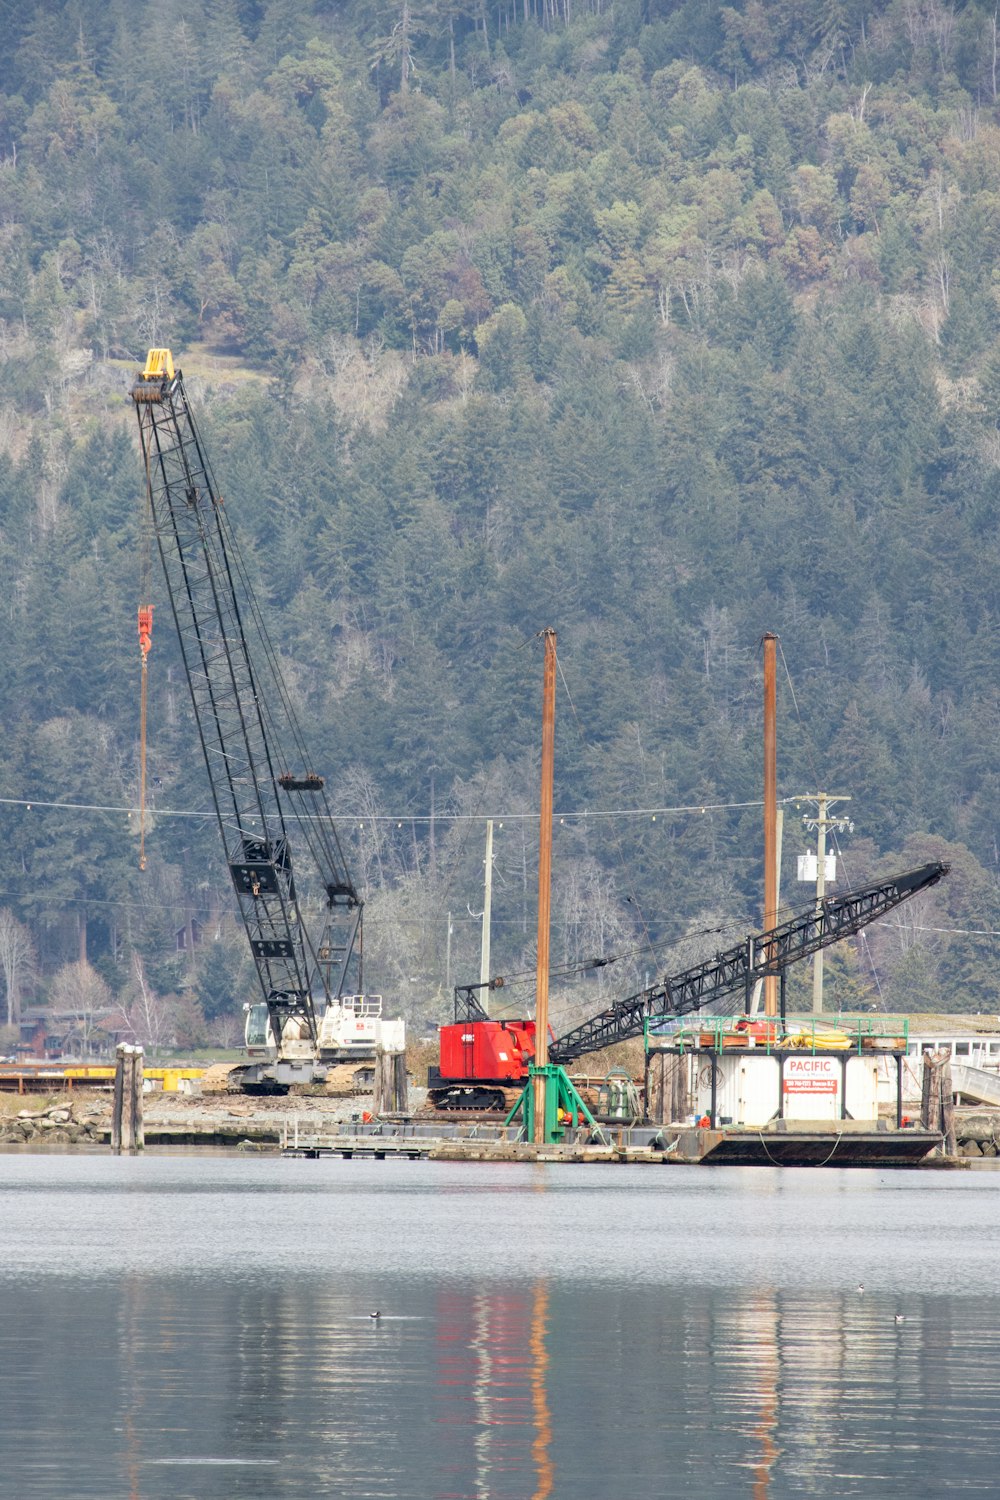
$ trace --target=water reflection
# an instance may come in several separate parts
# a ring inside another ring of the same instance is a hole
[[[118,1345],[121,1351],[123,1376],[124,1406],[122,1422],[123,1464],[129,1500],[141,1500],[141,1456],[139,1432],[141,1414],[136,1407],[137,1394],[141,1389],[138,1379],[137,1342],[133,1335],[140,1291],[133,1279],[126,1283],[121,1301],[118,1334]]]
[[[1000,1353],[996,1300],[990,1297],[985,1309],[968,1300],[912,1297],[899,1323],[896,1298],[842,1294],[820,1297],[789,1290],[723,1299],[695,1299],[688,1313],[707,1362],[701,1397],[716,1417],[716,1453],[721,1469],[750,1468],[754,1500],[789,1494],[848,1495],[892,1494],[905,1489],[923,1495],[969,1492],[995,1493],[998,1446],[992,1432],[984,1441],[984,1423],[1000,1392],[996,1354]]]
[[[800,1177],[799,1196],[762,1174],[595,1174],[512,1176],[494,1200],[489,1176],[455,1175],[463,1192],[438,1193],[436,1176],[382,1165],[307,1178],[308,1193],[256,1192],[254,1170],[240,1163],[241,1183],[185,1195],[175,1179],[159,1195],[154,1170],[125,1163],[127,1192],[32,1188],[26,1177],[0,1205],[0,1280],[6,1280],[0,1335],[0,1491],[22,1500],[63,1495],[139,1500],[506,1500],[682,1495],[780,1500],[792,1496],[996,1494],[1000,1447],[994,1416],[1000,1392],[1000,1303],[988,1278],[961,1279],[982,1262],[996,1198],[924,1181],[915,1189],[848,1174]],[[836,1255],[822,1239],[809,1249],[774,1232],[782,1216],[837,1224]],[[273,1164],[259,1164],[263,1182],[274,1184]],[[947,1274],[966,1294],[939,1290]]]
[[[753,1478],[753,1500],[767,1500],[770,1492],[770,1476],[781,1451],[775,1437],[778,1425],[778,1388],[780,1369],[778,1353],[778,1323],[776,1297],[771,1293],[748,1298],[743,1317],[747,1337],[756,1351],[756,1376],[759,1387],[759,1412],[752,1430],[754,1438],[759,1445],[759,1452],[752,1464]]]
[[[548,1306],[548,1293],[544,1283],[537,1282],[533,1291],[530,1341],[532,1400],[534,1432],[532,1455],[537,1471],[537,1485],[533,1500],[547,1500],[553,1489],[554,1467],[551,1456],[552,1436],[551,1417],[546,1394],[546,1376],[548,1361],[545,1338]]]
[[[545,1500],[553,1492],[552,1423],[546,1388],[548,1357],[546,1342],[549,1289],[539,1280],[529,1289],[454,1287],[437,1295],[436,1367],[437,1371],[436,1408],[441,1437],[440,1454],[447,1476],[446,1494],[472,1494],[476,1500],[498,1500],[530,1493],[537,1500]],[[470,1471],[475,1478],[471,1490],[462,1489],[462,1475]],[[526,1473],[534,1472],[526,1490]]]

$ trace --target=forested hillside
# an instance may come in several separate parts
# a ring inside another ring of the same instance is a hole
[[[367,898],[367,979],[414,1020],[442,1018],[444,983],[476,978],[485,818],[497,819],[493,968],[517,974],[533,964],[542,629],[559,631],[553,964],[563,970],[602,954],[628,957],[559,989],[555,1019],[731,941],[761,916],[761,633],[781,636],[779,793],[848,793],[855,830],[841,844],[850,881],[945,856],[955,871],[933,899],[828,964],[831,1004],[1000,1010],[998,473],[1000,462],[1000,40],[993,0],[499,0],[48,0],[0,0],[0,579],[7,633],[0,661],[1,943],[9,1012],[36,998],[89,1013],[114,999],[148,1041],[231,1038],[251,982],[211,821],[208,792],[161,584],[150,667],[151,826],[145,873],[137,861],[138,601],[143,479],[128,388],[148,346],[171,346],[196,401],[213,463]],[[793,861],[808,836],[788,804],[783,899],[804,904]]]

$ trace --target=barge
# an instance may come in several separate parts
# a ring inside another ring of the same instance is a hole
[[[848,1025],[813,1016],[786,1019],[740,1015],[652,1021],[646,1027],[646,1116],[651,1122],[679,1130],[682,1154],[708,1163],[729,1164],[898,1166],[919,1162],[941,1145],[942,1133],[914,1125],[903,1113],[905,1076],[909,1042],[906,1020],[871,1017]],[[893,1084],[891,1109],[880,1108],[880,1093],[889,1077]]]

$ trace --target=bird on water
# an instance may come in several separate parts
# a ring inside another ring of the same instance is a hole
[[[378,1309],[369,1313],[369,1317],[373,1320],[377,1320],[381,1317],[381,1313]]]
[[[864,1284],[859,1282],[856,1289],[858,1294],[863,1294],[865,1289]]]

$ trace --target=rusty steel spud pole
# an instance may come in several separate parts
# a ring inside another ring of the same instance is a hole
[[[776,650],[777,636],[768,632],[763,636],[764,666],[764,930],[769,931],[777,925],[778,913],[776,748]],[[769,975],[764,982],[764,1011],[767,1016],[777,1015],[777,975]]]
[[[545,647],[544,665],[539,854],[538,914],[537,939],[535,1062],[539,1068],[548,1065],[548,1009],[550,936],[551,860],[553,809],[555,693],[556,689],[556,631],[547,627],[542,633]],[[544,1075],[534,1078],[534,1142],[542,1145],[545,1140],[545,1111],[546,1093]]]

